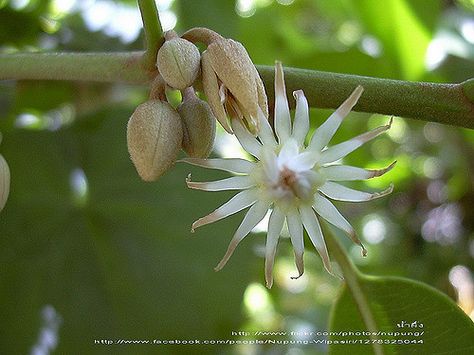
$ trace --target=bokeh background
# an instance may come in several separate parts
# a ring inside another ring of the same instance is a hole
[[[325,346],[302,347],[277,345],[257,346],[161,347],[96,345],[96,341],[124,339],[250,339],[230,334],[241,331],[326,331],[329,311],[340,287],[340,281],[326,274],[316,253],[308,246],[305,256],[306,272],[298,281],[288,278],[296,273],[289,240],[285,237],[280,243],[275,269],[275,285],[268,291],[263,284],[264,226],[244,241],[224,270],[216,274],[212,269],[223,254],[242,214],[234,216],[190,234],[191,223],[228,199],[232,193],[209,193],[186,190],[184,179],[191,171],[195,180],[213,180],[226,175],[178,164],[155,184],[140,181],[128,157],[125,132],[127,120],[136,106],[147,98],[146,86],[73,82],[0,81],[0,130],[3,135],[0,151],[10,164],[12,178],[10,199],[0,217],[0,354],[51,353],[63,354],[141,353],[302,354],[326,353]],[[470,0],[447,1],[429,0],[332,0],[157,0],[163,27],[181,33],[192,26],[205,26],[244,43],[255,63],[272,65],[277,58],[287,66],[395,79],[442,82],[459,82],[474,77],[474,2]],[[337,205],[354,226],[369,249],[366,259],[340,235],[355,263],[367,274],[401,276],[427,283],[451,297],[469,316],[474,317],[474,177],[474,133],[470,130],[396,117],[389,133],[364,146],[345,160],[348,164],[372,168],[385,166],[397,159],[396,168],[382,178],[350,186],[371,191],[395,183],[395,192],[387,198],[361,205],[342,203]],[[121,51],[143,49],[140,15],[135,1],[75,0],[0,0],[0,54],[21,51]],[[338,142],[388,121],[386,116],[351,113],[333,141]],[[242,154],[231,138],[219,130],[214,155],[232,156]],[[330,114],[331,110],[311,109],[311,124],[316,127]]]

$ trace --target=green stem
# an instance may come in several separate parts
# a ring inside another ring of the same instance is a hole
[[[372,334],[376,334],[378,330],[372,311],[369,306],[369,303],[363,291],[363,287],[360,281],[361,274],[351,260],[348,258],[347,253],[329,230],[325,227],[324,235],[332,256],[337,262],[344,276],[345,282],[356,304],[360,314],[368,331]],[[373,341],[373,347],[375,355],[383,355],[383,347],[375,341]],[[370,335],[371,340],[377,340],[376,336]]]
[[[377,113],[416,119],[470,128],[474,128],[474,84],[472,79],[459,84],[444,84],[395,80],[300,69],[290,68],[285,68],[285,78],[288,96],[295,90],[302,89],[311,107],[328,108],[336,108],[347,98],[357,85],[363,85],[364,92],[353,110],[361,112]],[[259,66],[258,68],[263,80],[266,84],[268,94],[273,98],[273,85],[267,85],[273,82],[273,67],[265,66]]]
[[[365,91],[355,108],[355,111],[392,115],[470,128],[474,128],[474,83],[472,79],[460,84],[443,84],[412,82],[359,76],[291,68],[284,68],[288,94],[297,89],[303,89],[311,107],[337,108],[358,84],[364,86]],[[153,72],[144,68],[140,59],[141,53],[135,51],[125,53],[46,53],[20,53],[8,55],[0,55],[0,79],[29,80],[71,80],[136,83],[147,83],[154,76]],[[257,66],[267,89],[270,99],[273,95],[273,86],[274,68],[267,66]]]
[[[61,80],[107,82],[146,83],[154,76],[144,69],[141,64],[143,52],[128,52],[126,53],[22,53],[6,55],[0,55],[0,80],[10,79],[17,80]]]
[[[159,18],[155,0],[138,0],[138,4],[142,19],[146,42],[146,50],[143,59],[144,68],[150,71],[154,71],[158,49],[160,48],[164,41],[163,32]]]

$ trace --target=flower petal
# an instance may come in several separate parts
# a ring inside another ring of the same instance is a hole
[[[342,181],[363,180],[381,176],[390,171],[395,165],[396,160],[387,167],[382,169],[371,170],[373,169],[365,169],[357,167],[341,165],[334,165],[325,167],[321,167],[320,172],[324,175],[327,180],[338,181]]]
[[[291,161],[298,155],[298,146],[296,140],[292,138],[289,138],[283,145],[278,156],[278,162],[279,168],[281,168],[285,165],[286,166]]]
[[[207,182],[191,182],[191,173],[186,180],[188,188],[199,190],[212,191],[234,190],[238,190],[247,189],[253,187],[255,184],[251,178],[247,175],[230,177],[230,178],[215,181]]]
[[[232,130],[228,124],[227,115],[225,111],[219,95],[220,90],[216,74],[213,69],[207,51],[204,51],[201,56],[202,78],[203,90],[206,95],[208,103],[212,110],[216,118],[224,129],[229,133],[232,134]]]
[[[269,219],[268,227],[268,231],[266,240],[265,257],[265,273],[266,287],[271,289],[273,282],[273,268],[275,255],[280,234],[283,227],[284,221],[284,215],[278,207],[275,207],[272,212]]]
[[[269,148],[265,145],[262,150],[262,159],[261,161],[263,169],[267,178],[272,182],[276,183],[278,180],[280,175],[277,163],[277,157],[273,149]]]
[[[302,90],[293,91],[293,95],[296,100],[296,105],[295,116],[293,125],[292,136],[297,142],[301,147],[304,143],[309,130],[309,113],[308,102]]]
[[[217,266],[215,267],[215,271],[218,271],[222,269],[232,255],[235,249],[238,245],[250,232],[265,216],[268,210],[269,204],[265,202],[258,201],[249,209],[233,237],[224,256]]]
[[[344,201],[349,202],[360,202],[369,201],[375,199],[380,198],[389,194],[393,191],[393,183],[387,189],[380,192],[376,192],[372,193],[355,190],[339,184],[329,181],[322,185],[319,189],[324,195],[334,200]]]
[[[329,200],[317,193],[314,200],[313,207],[317,214],[333,225],[347,233],[353,242],[361,246],[363,257],[368,253],[365,248],[357,236],[354,229],[350,224],[341,214],[337,209]]]
[[[325,150],[321,154],[321,158],[320,163],[321,165],[333,162],[344,157],[350,153],[355,150],[368,141],[375,138],[386,131],[390,128],[392,123],[392,118],[388,125],[382,126],[365,133],[346,141],[336,145],[332,146]]]
[[[257,192],[254,188],[249,190],[245,190],[240,192],[234,196],[227,202],[208,215],[199,219],[193,223],[191,231],[192,233],[197,228],[204,225],[211,223],[236,213],[254,204],[257,200]]]
[[[291,277],[292,279],[296,279],[300,277],[304,272],[304,265],[303,260],[304,248],[303,227],[299,213],[296,209],[291,209],[286,215],[286,219],[289,232],[294,251],[295,257],[295,263],[297,267],[299,275],[295,277]]]
[[[318,152],[308,150],[297,155],[292,159],[290,159],[287,163],[288,168],[296,172],[298,172],[312,169],[316,163],[319,159],[320,155]]]
[[[263,112],[259,109],[258,111],[259,125],[259,131],[258,136],[263,144],[272,148],[276,147],[277,143],[272,129],[268,121]]]
[[[322,259],[325,269],[331,274],[333,274],[326,245],[324,240],[319,222],[316,215],[311,207],[303,205],[299,209],[302,221],[305,228],[308,233],[309,237]]]
[[[240,143],[245,150],[257,158],[261,157],[260,156],[262,146],[255,137],[251,135],[238,119],[232,119],[231,123],[235,134]]]
[[[339,107],[321,126],[316,129],[311,139],[310,146],[309,144],[310,149],[319,151],[323,149],[329,142],[332,138],[343,120],[348,114],[355,105],[360,97],[363,91],[363,86],[357,86],[350,96]]]
[[[278,136],[280,144],[288,139],[290,135],[291,129],[291,120],[288,102],[287,100],[286,93],[283,70],[281,62],[276,61],[275,66],[275,103],[274,122],[276,134]]]
[[[232,158],[222,159],[218,158],[214,159],[188,158],[183,158],[177,162],[184,162],[189,164],[212,169],[222,170],[238,174],[248,174],[254,169],[256,164],[250,161],[244,159],[236,158]]]

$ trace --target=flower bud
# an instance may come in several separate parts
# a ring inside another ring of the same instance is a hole
[[[263,83],[247,52],[241,43],[230,39],[222,38],[211,43],[203,53],[202,58],[202,79],[204,91],[208,99],[209,104],[220,123],[228,132],[232,131],[227,121],[227,116],[240,119],[251,133],[256,134],[259,128],[258,119],[258,111],[261,110],[265,117],[268,117],[267,98]]]
[[[200,53],[197,47],[192,43],[184,39],[176,37],[165,42],[159,50],[157,56],[157,67],[163,78],[169,86],[181,90],[192,85],[199,73],[200,67]]]
[[[179,114],[166,102],[158,100],[150,100],[138,106],[130,118],[127,128],[127,141],[129,153],[138,173],[143,180],[148,181],[153,181],[157,179],[171,167],[175,162],[181,146],[183,135],[181,120]]]
[[[190,29],[181,36],[193,43],[201,42],[207,45],[207,49],[202,53],[201,60],[203,89],[210,107],[216,118],[227,132],[232,133],[232,129],[226,116],[239,119],[250,133],[257,134],[259,130],[259,114],[262,113],[264,117],[268,119],[268,110],[267,97],[263,83],[244,46],[240,43],[231,39],[227,39],[210,29],[197,27]]]
[[[208,157],[212,149],[215,137],[216,125],[216,120],[208,104],[196,96],[192,88],[188,88],[185,93],[183,102],[178,106],[177,110],[182,119],[183,127],[183,141],[182,145],[183,149],[190,157],[199,158],[204,158]]]
[[[10,171],[8,165],[6,161],[0,153],[0,211],[3,209],[7,201],[10,189]]]

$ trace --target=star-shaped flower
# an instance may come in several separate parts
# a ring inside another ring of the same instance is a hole
[[[185,162],[203,167],[227,171],[237,175],[226,179],[209,182],[192,182],[188,175],[187,187],[204,191],[242,190],[212,213],[193,222],[192,229],[211,223],[250,207],[234,235],[224,256],[215,269],[217,271],[223,268],[238,245],[265,216],[270,209],[265,252],[265,274],[266,284],[269,289],[273,282],[272,271],[279,237],[286,221],[295,256],[295,262],[300,276],[304,273],[303,256],[304,249],[303,228],[307,231],[310,240],[321,256],[324,266],[328,272],[332,273],[329,257],[318,218],[322,218],[345,232],[353,241],[361,246],[364,256],[366,251],[349,222],[343,217],[329,199],[342,201],[357,202],[369,201],[386,195],[393,191],[392,185],[384,191],[375,193],[363,192],[346,187],[338,183],[340,181],[368,179],[382,175],[391,169],[395,163],[381,170],[369,170],[335,163],[368,141],[378,136],[390,128],[390,123],[328,148],[326,147],[343,120],[357,102],[363,91],[362,87],[358,86],[349,97],[314,133],[308,145],[304,143],[310,127],[308,104],[303,92],[299,90],[293,93],[296,103],[294,122],[292,124],[285,88],[284,78],[281,63],[276,63],[275,72],[275,134],[261,111],[259,115],[259,124],[260,130],[257,137],[252,136],[237,119],[232,120],[232,128],[242,147],[256,159],[252,161],[241,159],[184,159]]]

